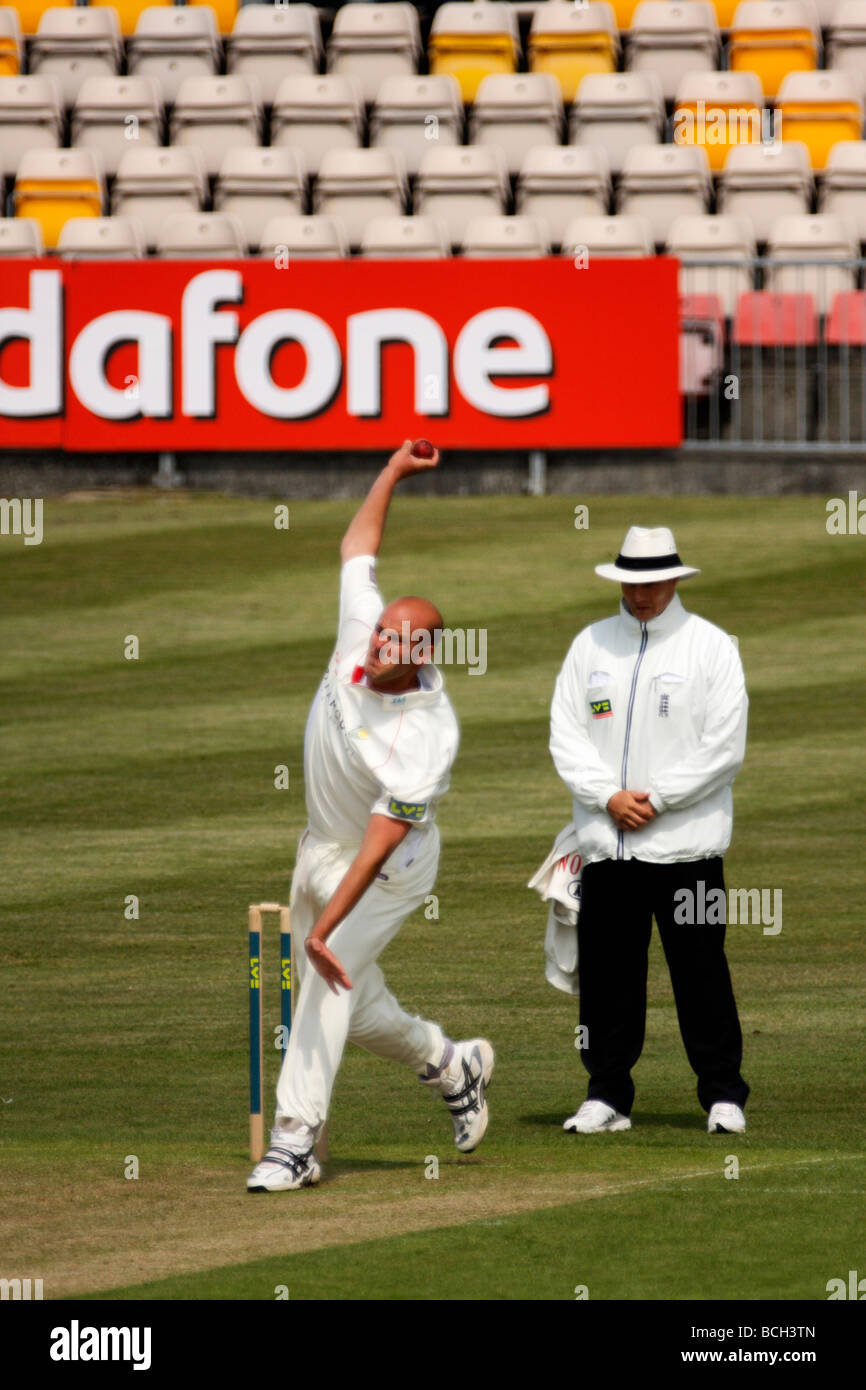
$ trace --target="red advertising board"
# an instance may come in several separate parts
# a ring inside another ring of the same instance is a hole
[[[680,442],[676,261],[548,259],[513,261],[295,261],[283,269],[268,261],[6,262],[0,271],[0,447],[59,446],[73,451],[380,450],[407,436],[428,435],[442,448],[533,449],[672,446]]]

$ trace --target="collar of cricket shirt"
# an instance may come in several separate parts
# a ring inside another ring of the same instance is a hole
[[[684,608],[679,597],[675,592],[670,602],[661,613],[644,624],[632,615],[626,606],[624,598],[620,600],[620,617],[628,629],[638,634],[644,626],[650,634],[671,632],[681,625],[688,616],[688,612]]]
[[[361,690],[376,697],[382,706],[387,709],[401,710],[420,705],[430,704],[437,700],[444,688],[444,681],[441,673],[437,667],[431,664],[427,664],[418,668],[419,687],[393,694],[377,690],[366,684],[355,684],[351,688],[355,690]]]

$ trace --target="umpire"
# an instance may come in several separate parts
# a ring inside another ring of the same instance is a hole
[[[551,712],[550,750],[558,772],[573,796],[573,817],[585,866],[578,926],[581,1056],[589,1075],[587,1099],[563,1127],[579,1133],[628,1130],[635,1088],[630,1074],[641,1053],[645,1034],[647,955],[655,916],[670,975],[682,1037],[710,1132],[743,1132],[748,1087],[741,1075],[742,1037],[724,949],[725,925],[682,912],[684,902],[703,904],[712,889],[724,888],[722,856],[731,841],[732,783],[744,759],[748,700],[737,646],[723,630],[684,609],[676,590],[678,582],[701,572],[681,562],[671,530],[631,527],[615,563],[598,565],[595,573],[622,585],[618,615],[588,626],[575,638],[557,679]]]

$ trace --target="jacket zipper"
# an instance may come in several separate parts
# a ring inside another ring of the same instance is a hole
[[[641,624],[642,634],[640,647],[633,673],[629,698],[621,772],[622,789],[626,789],[627,783],[627,763],[634,701],[639,670],[648,640],[648,633],[646,624]],[[617,842],[617,860],[624,860],[624,831],[618,829]]]

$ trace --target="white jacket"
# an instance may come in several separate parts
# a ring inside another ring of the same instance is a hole
[[[724,853],[730,842],[732,826],[732,783],[744,759],[748,702],[741,662],[734,641],[718,627],[685,610],[676,593],[667,608],[656,618],[641,624],[621,602],[619,614],[585,628],[574,640],[558,677],[552,704],[550,749],[557,771],[573,795],[573,818],[584,862],[635,857],[651,862],[689,861]],[[610,797],[622,788],[648,792],[658,816],[638,831],[618,831],[606,808]]]

